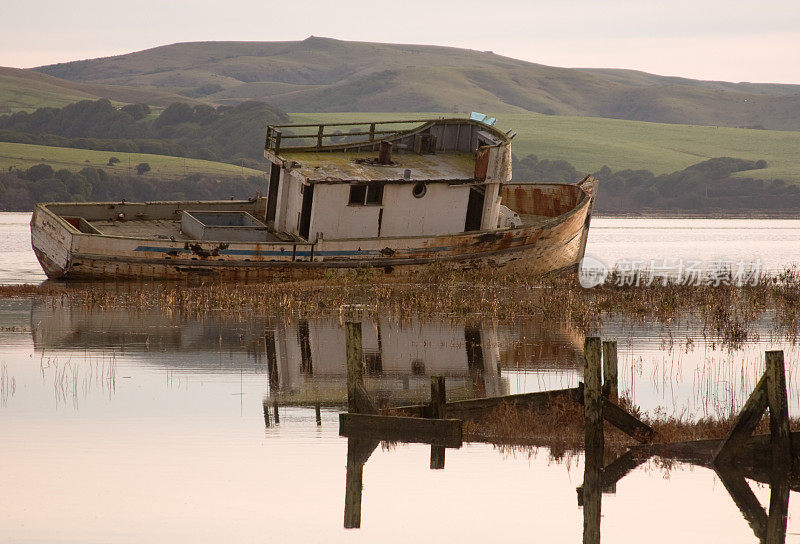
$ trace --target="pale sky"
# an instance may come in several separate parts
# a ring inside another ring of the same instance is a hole
[[[660,74],[703,79],[800,84],[800,0],[693,0],[622,0],[610,1],[568,0],[430,1],[343,0],[333,1],[295,0],[229,0],[119,1],[73,0],[3,0],[0,9],[3,23],[0,35],[0,66],[26,67],[125,53],[176,42],[225,40],[262,41],[302,40],[311,35],[349,40],[443,45],[491,51],[503,55],[552,66],[629,68]]]

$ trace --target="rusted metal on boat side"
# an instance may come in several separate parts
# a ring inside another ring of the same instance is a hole
[[[180,210],[199,207],[200,203],[168,203],[126,204],[122,203],[37,205],[32,221],[32,236],[35,252],[50,278],[156,278],[175,279],[193,275],[205,275],[222,279],[251,280],[281,277],[306,277],[323,273],[325,269],[382,268],[385,272],[397,274],[421,269],[436,262],[452,270],[487,266],[521,270],[534,274],[573,267],[582,257],[590,217],[595,180],[588,178],[578,184],[524,184],[503,186],[503,201],[524,216],[530,216],[530,224],[521,227],[450,235],[331,240],[320,239],[314,242],[207,242],[104,235],[82,232],[63,217],[75,211],[74,215],[96,214],[96,219],[119,214],[148,214],[148,205],[161,209],[174,209],[173,215],[180,215]],[[203,204],[214,209],[226,208],[246,210],[263,206],[263,202],[224,201]]]

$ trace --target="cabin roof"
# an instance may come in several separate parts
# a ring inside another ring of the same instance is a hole
[[[372,151],[346,152],[295,152],[283,149],[282,156],[286,161],[293,161],[293,168],[309,181],[313,183],[326,183],[364,181],[404,181],[411,183],[422,180],[431,181],[461,181],[474,179],[475,159],[471,153],[445,153],[420,155],[413,152],[393,153],[392,158],[393,164],[387,165],[369,163],[378,155]],[[405,169],[411,170],[411,180],[404,180]]]

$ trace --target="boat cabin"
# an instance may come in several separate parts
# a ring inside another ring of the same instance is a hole
[[[264,155],[271,164],[265,216],[267,225],[275,231],[310,241],[341,239],[446,235],[497,228],[500,217],[500,189],[511,177],[510,136],[494,127],[494,120],[475,113],[468,118],[381,122],[275,125],[268,128]]]

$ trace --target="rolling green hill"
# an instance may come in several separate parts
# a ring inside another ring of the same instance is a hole
[[[769,168],[736,173],[735,177],[751,177],[757,179],[781,179],[800,184],[800,162],[796,159],[800,147],[800,132],[759,130],[718,127],[665,124],[587,117],[551,116],[532,113],[506,113],[498,116],[498,126],[504,130],[512,129],[518,132],[512,144],[512,152],[519,157],[533,154],[544,159],[568,161],[581,171],[594,172],[606,165],[615,171],[626,169],[646,169],[657,175],[676,171],[710,158],[725,156],[751,160],[766,159]],[[447,115],[438,113],[362,113],[290,113],[292,122],[299,123],[426,118]]]
[[[800,86],[699,81],[626,70],[570,69],[546,66],[479,51],[433,46],[351,42],[312,37],[298,42],[199,42],[175,44],[119,56],[59,64],[36,69],[43,73],[77,82],[157,90],[203,98],[214,103],[231,103],[248,99],[261,100],[288,111],[334,112],[339,111],[434,111],[465,112],[477,110],[493,114],[534,112],[552,115],[603,117],[667,123],[800,130]]]
[[[7,170],[12,167],[21,170],[26,169],[36,164],[44,163],[50,165],[54,170],[65,169],[76,171],[88,166],[99,167],[111,174],[124,175],[136,175],[136,164],[148,163],[152,169],[145,176],[164,180],[180,178],[192,174],[226,177],[265,176],[265,172],[230,164],[196,159],[147,154],[112,152],[0,142],[0,170]],[[121,161],[113,166],[107,166],[108,161],[113,155]]]
[[[15,113],[19,111],[31,111],[41,107],[61,107],[81,100],[107,98],[118,104],[127,103],[145,103],[155,106],[166,106],[173,102],[180,101],[194,103],[196,100],[161,90],[136,87],[80,83],[61,79],[33,71],[13,68],[0,67],[0,105],[1,109],[0,113]]]

